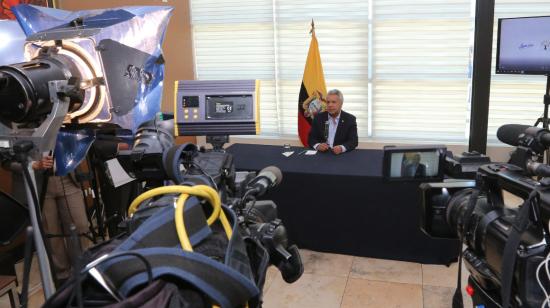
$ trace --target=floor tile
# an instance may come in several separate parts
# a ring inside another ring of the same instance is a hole
[[[276,278],[264,296],[264,308],[301,308],[305,307],[326,308],[339,308],[345,288],[347,278],[343,277],[326,276],[309,274],[304,274],[298,281],[292,284],[288,284],[279,277]]]
[[[300,254],[304,265],[304,272],[310,274],[344,277],[348,277],[353,262],[354,256],[318,252],[307,250],[300,250]]]
[[[41,288],[36,292],[34,293],[29,297],[28,306],[28,308],[37,308],[41,307],[44,303],[45,301],[43,292]]]
[[[452,306],[452,299],[455,292],[455,288],[442,287],[430,286],[423,286],[423,303],[425,308],[447,308]],[[472,307],[471,299],[463,290],[463,299],[464,307]]]
[[[422,286],[417,284],[408,284],[373,281],[362,279],[349,278],[342,302],[341,308],[356,308],[373,307],[396,308],[419,308],[423,307],[422,298]]]
[[[277,267],[273,266],[270,266],[267,271],[263,290],[264,294],[267,292],[271,285],[275,280],[279,275],[279,277],[281,276],[280,272]]]
[[[6,295],[0,297],[0,307],[10,307],[10,301],[9,296],[8,294],[4,294]]]
[[[448,267],[444,265],[432,265],[422,264],[421,267],[422,267],[423,285],[437,286],[442,287],[456,287],[457,283],[458,265],[457,261]],[[462,284],[464,285],[467,281],[468,275],[469,275],[467,270],[463,265],[462,270]]]
[[[350,277],[370,280],[390,282],[416,284],[422,284],[422,272],[421,265],[416,263],[388,260],[378,259],[359,257],[355,257],[350,275]]]

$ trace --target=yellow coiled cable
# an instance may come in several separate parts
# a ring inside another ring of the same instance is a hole
[[[136,211],[139,204],[146,200],[163,194],[180,193],[180,196],[176,205],[176,211],[178,211],[178,202],[182,204],[179,210],[182,215],[176,215],[176,230],[185,230],[183,223],[183,208],[181,208],[187,198],[181,200],[182,195],[191,195],[203,198],[209,201],[213,208],[212,214],[210,216],[207,220],[208,225],[211,225],[219,218],[228,238],[230,239],[232,235],[232,228],[225,214],[221,208],[221,201],[217,192],[209,186],[205,185],[198,185],[191,187],[185,186],[172,185],[152,189],[138,196],[131,204],[128,210],[128,214],[131,216]],[[182,238],[185,238],[183,231],[179,231],[178,236],[183,247],[188,247],[187,244],[182,244]]]
[[[127,213],[131,216],[134,214],[140,204],[146,200],[160,195],[167,194],[180,193],[176,203],[175,214],[175,222],[178,238],[183,249],[189,251],[193,251],[193,249],[185,228],[184,217],[184,209],[185,203],[189,196],[192,195],[206,199],[212,205],[213,209],[212,213],[207,220],[208,225],[211,225],[219,218],[228,238],[231,239],[232,235],[232,228],[226,216],[221,207],[221,201],[217,192],[209,186],[203,185],[197,185],[192,187],[172,185],[152,189],[138,196],[130,205]],[[213,304],[213,308],[218,308],[219,306]],[[247,303],[245,307],[248,307]]]

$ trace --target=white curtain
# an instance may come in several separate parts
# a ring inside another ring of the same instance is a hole
[[[191,0],[191,12],[197,79],[261,79],[261,135],[297,138],[297,100],[310,39],[310,22],[314,19],[328,89],[337,88],[344,92],[344,110],[351,112],[358,118],[359,135],[362,140],[452,142],[467,142],[469,130],[471,69],[475,0],[347,0],[339,1],[317,0],[245,0],[241,1],[209,0]],[[488,139],[494,143],[496,128],[505,123],[533,124],[543,110],[542,100],[546,79],[542,76],[492,75]],[[550,2],[541,0],[535,1],[496,0],[494,37],[496,50],[496,24],[498,17],[550,15]]]

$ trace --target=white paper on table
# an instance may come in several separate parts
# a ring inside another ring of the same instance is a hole
[[[288,152],[283,152],[282,154],[286,157],[287,157],[291,156],[294,152],[295,151],[292,151]]]
[[[309,151],[305,152],[305,155],[314,155],[318,152],[315,150],[307,150]]]

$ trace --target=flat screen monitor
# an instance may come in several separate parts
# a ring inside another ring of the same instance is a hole
[[[498,24],[497,50],[496,57],[496,73],[505,74],[549,75],[550,71],[550,16],[539,16],[537,17],[505,18],[499,19]]]
[[[386,179],[391,180],[418,180],[435,181],[443,179],[443,164],[446,153],[446,147],[441,145],[430,145],[426,146],[388,146],[384,147],[383,167],[383,174]]]

